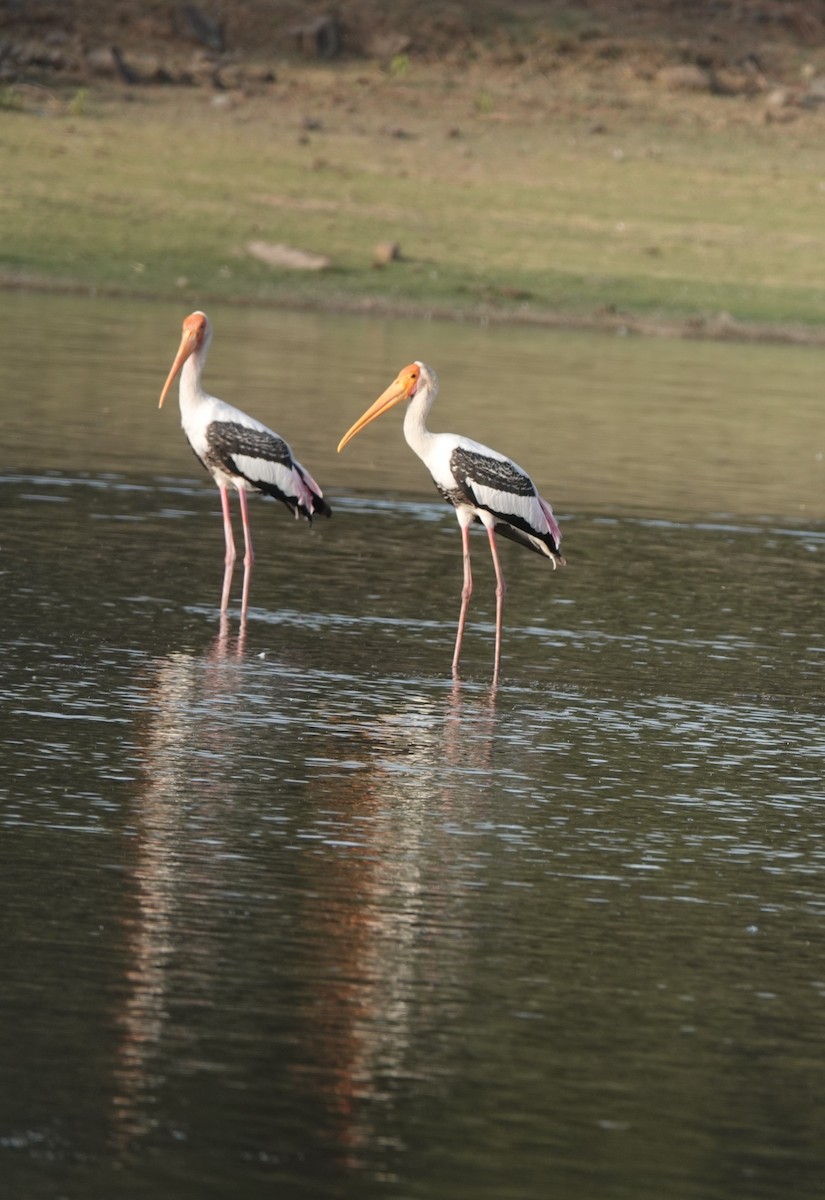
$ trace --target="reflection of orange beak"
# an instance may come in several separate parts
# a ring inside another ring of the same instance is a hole
[[[198,330],[189,330],[184,326],[183,336],[177,353],[162,391],[159,402],[160,409],[163,405],[171,385],[185,362],[196,349],[198,344]]]
[[[413,364],[404,368],[392,383],[359,419],[354,423],[341,440],[337,448],[339,453],[346,445],[360,430],[401,401],[409,399],[420,377],[420,369],[417,365]]]

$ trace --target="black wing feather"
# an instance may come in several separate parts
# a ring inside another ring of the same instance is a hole
[[[495,459],[458,445],[451,455],[450,465],[457,482],[466,489],[472,503],[478,503],[472,488],[472,482],[501,491],[521,496],[535,496],[536,491],[531,479],[508,459]]]
[[[234,474],[242,475],[235,462],[235,455],[255,458],[279,464],[291,469],[293,461],[289,448],[285,441],[273,433],[248,427],[235,422],[213,421],[206,430],[209,465],[213,465]]]
[[[268,495],[280,501],[291,511],[311,521],[313,514],[331,515],[331,508],[307,478],[305,473],[295,461],[286,442],[271,431],[255,429],[236,422],[214,421],[206,429],[207,453],[203,462],[208,470],[217,469],[246,480],[260,493]],[[246,457],[281,465],[289,471],[297,471],[313,498],[310,510],[294,495],[285,492],[269,480],[258,478],[253,479],[238,467],[236,457]]]
[[[517,513],[500,514],[491,509],[476,493],[473,484],[522,497],[537,497],[537,491],[530,477],[508,459],[497,459],[458,445],[451,455],[450,466],[457,485],[454,491],[446,492],[439,488],[444,498],[455,505],[464,502],[490,513],[495,519],[495,532],[541,555],[563,561],[552,534],[536,531],[530,523]]]

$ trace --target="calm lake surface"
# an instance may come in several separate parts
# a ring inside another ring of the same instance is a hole
[[[240,574],[227,622],[218,617],[224,554],[218,494],[185,445],[176,404],[156,409],[187,307],[2,294],[0,777],[0,1193],[11,1198],[397,1197],[448,1200],[821,1198],[825,1176],[825,426],[823,350],[736,346],[216,308],[206,386],[273,425],[324,486],[335,516],[308,529],[274,503],[251,502],[257,554],[247,626],[239,627]],[[485,537],[474,536],[475,583],[459,684],[449,674],[461,579],[459,528],[402,438],[398,412],[373,425],[337,457],[338,437],[412,358],[432,362],[443,385],[430,425],[465,432],[510,454],[530,471],[560,517],[569,566],[561,572],[509,542],[500,546],[508,587],[501,687],[492,692],[494,593]]]

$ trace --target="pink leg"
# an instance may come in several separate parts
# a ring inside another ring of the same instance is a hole
[[[455,677],[458,673],[458,668],[465,623],[469,600],[472,593],[472,580],[469,545],[469,526],[461,525],[461,530],[463,553],[463,559],[464,581],[461,595],[462,599],[452,666],[452,672]]]
[[[236,557],[236,553],[231,521],[229,495],[228,490],[225,486],[219,485],[219,490],[223,516],[226,551],[225,558],[225,564],[230,567],[234,564]]]
[[[241,629],[244,630],[246,623],[250,588],[252,572],[252,563],[247,563],[245,559],[244,568],[244,574],[242,590],[241,621]]]
[[[226,487],[219,485],[219,490],[224,524],[225,546],[225,570],[222,589],[221,602],[221,613],[225,613],[228,607],[232,576],[236,553],[231,521],[229,494]]]
[[[501,643],[504,596],[506,592],[506,586],[503,576],[498,556],[494,532],[491,527],[486,527],[497,580],[496,593],[496,627],[495,650],[495,660],[493,680],[494,684],[498,682],[500,671]]]
[[[227,562],[225,566],[225,570],[223,582],[220,608],[221,614],[225,614],[228,608],[232,580],[234,567],[232,562]]]
[[[245,550],[244,563],[246,567],[250,567],[254,562],[254,555],[248,516],[248,504],[246,492],[242,489],[238,489],[243,525],[245,544]]]

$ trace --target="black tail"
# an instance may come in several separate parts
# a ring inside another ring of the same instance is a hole
[[[312,514],[317,515],[319,514],[329,518],[332,514],[332,509],[328,502],[320,495],[313,492],[313,497]]]
[[[551,559],[554,566],[563,566],[567,563],[551,533],[541,534],[529,533],[502,521],[494,526],[495,532],[526,547],[534,552]]]
[[[311,522],[313,515],[322,515],[329,518],[332,514],[331,507],[324,498],[319,486],[306,470],[293,460],[294,467],[298,472],[312,498],[309,512],[304,505],[299,503],[296,509]]]

